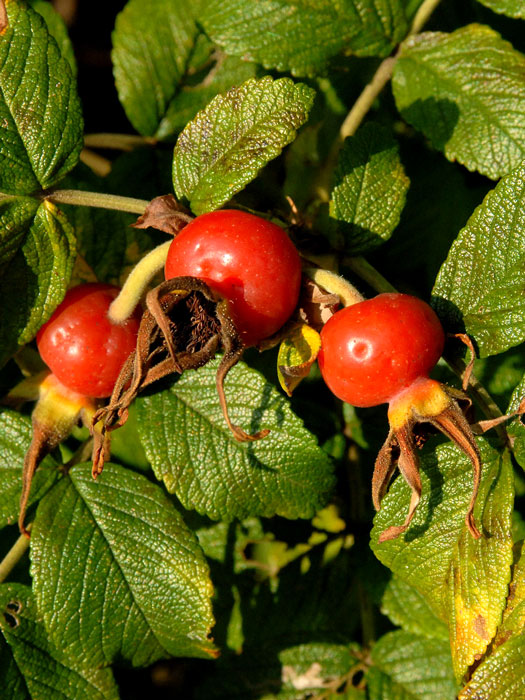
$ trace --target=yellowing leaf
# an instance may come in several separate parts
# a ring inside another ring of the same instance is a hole
[[[306,324],[296,325],[291,333],[280,345],[277,362],[279,382],[284,391],[290,396],[301,380],[307,376],[313,363],[316,359],[320,349],[321,343],[319,333]]]

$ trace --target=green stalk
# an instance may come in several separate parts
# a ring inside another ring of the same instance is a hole
[[[66,204],[95,207],[120,211],[142,215],[149,203],[149,201],[122,196],[77,190],[54,190],[45,194],[44,199],[51,202],[59,204]]]
[[[6,579],[25,553],[29,546],[30,539],[24,535],[20,535],[19,537],[0,563],[0,583]],[[30,530],[30,525],[28,525],[26,529]]]

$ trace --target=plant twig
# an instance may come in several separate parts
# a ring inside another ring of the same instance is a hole
[[[24,534],[19,537],[0,563],[0,582],[3,582],[9,575],[13,569],[20,560],[28,548],[30,541]],[[31,523],[25,528],[29,531],[31,527]]]
[[[157,141],[152,137],[147,137],[131,134],[107,133],[97,133],[93,134],[86,134],[84,138],[84,143],[87,148],[97,148],[130,151],[138,147],[148,145],[154,145]]]
[[[55,203],[95,207],[132,213],[142,215],[150,201],[122,196],[77,190],[71,190],[65,189],[61,190],[48,191],[44,194],[43,199]]]
[[[111,171],[112,166],[111,161],[87,148],[83,148],[80,154],[80,160],[92,170],[96,174],[102,177],[107,176]]]

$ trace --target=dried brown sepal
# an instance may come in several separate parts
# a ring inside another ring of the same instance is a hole
[[[458,339],[465,344],[470,352],[470,359],[465,368],[462,379],[462,387],[465,392],[468,388],[476,357],[476,351],[474,347],[473,343],[471,339],[467,334],[461,333],[451,333],[446,335],[450,337]]]
[[[521,418],[525,415],[525,396],[520,403],[517,410],[511,413],[500,416],[496,418],[479,421],[472,426],[472,428],[475,433],[482,434],[489,430],[498,426],[518,416]]]
[[[6,31],[8,27],[8,19],[5,0],[0,0],[0,35],[3,35]]]
[[[267,429],[251,435],[232,423],[229,416],[224,390],[224,381],[228,372],[239,360],[244,350],[244,346],[229,314],[227,302],[214,292],[201,280],[190,277],[178,277],[164,282],[149,292],[146,298],[147,308],[142,317],[135,350],[124,364],[107,406],[98,410],[93,419],[93,426],[100,422],[100,429],[94,433],[93,462],[93,476],[97,476],[102,470],[105,459],[108,433],[124,424],[127,419],[129,407],[140,391],[151,384],[165,377],[203,366],[220,350],[224,349],[224,355],[217,371],[217,390],[221,407],[226,423],[238,441],[258,440],[268,434]]]
[[[329,319],[337,310],[340,303],[340,299],[338,295],[329,293],[307,277],[303,276],[297,315],[299,319],[308,325],[319,331]]]
[[[155,197],[148,205],[145,211],[132,226],[136,228],[143,229],[151,227],[169,234],[175,236],[179,233],[181,229],[193,220],[192,216],[188,214],[175,198],[172,194]]]
[[[465,519],[470,534],[476,539],[482,536],[474,521],[473,512],[479,488],[481,473],[481,460],[479,450],[470,426],[463,413],[456,402],[459,394],[462,399],[464,394],[425,377],[420,377],[411,386],[391,401],[389,408],[390,432],[377,457],[372,482],[372,496],[375,509],[380,510],[382,500],[397,466],[410,487],[412,493],[408,513],[404,523],[399,526],[392,526],[381,533],[379,537],[380,542],[394,539],[407,530],[421,498],[421,485],[417,452],[417,441],[414,436],[415,427],[420,423],[429,423],[450,438],[470,458],[473,468],[473,486],[471,498]]]

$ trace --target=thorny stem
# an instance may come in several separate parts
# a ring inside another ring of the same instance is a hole
[[[77,190],[66,190],[55,190],[44,193],[43,199],[54,203],[96,207],[132,213],[140,215],[144,213],[149,201],[122,196]]]
[[[147,288],[153,277],[163,268],[172,239],[160,244],[143,258],[139,262],[133,269],[118,295],[109,307],[108,317],[115,323],[123,323],[133,312]]]
[[[86,147],[91,148],[113,149],[115,150],[130,151],[137,147],[148,145],[154,145],[157,141],[152,137],[146,137],[138,135],[113,133],[96,133],[94,134],[86,134],[84,138],[84,143]]]
[[[0,583],[4,581],[9,575],[13,569],[20,560],[28,548],[30,540],[24,535],[20,535],[19,537],[0,563]],[[25,528],[29,531],[31,527],[31,523]]]

